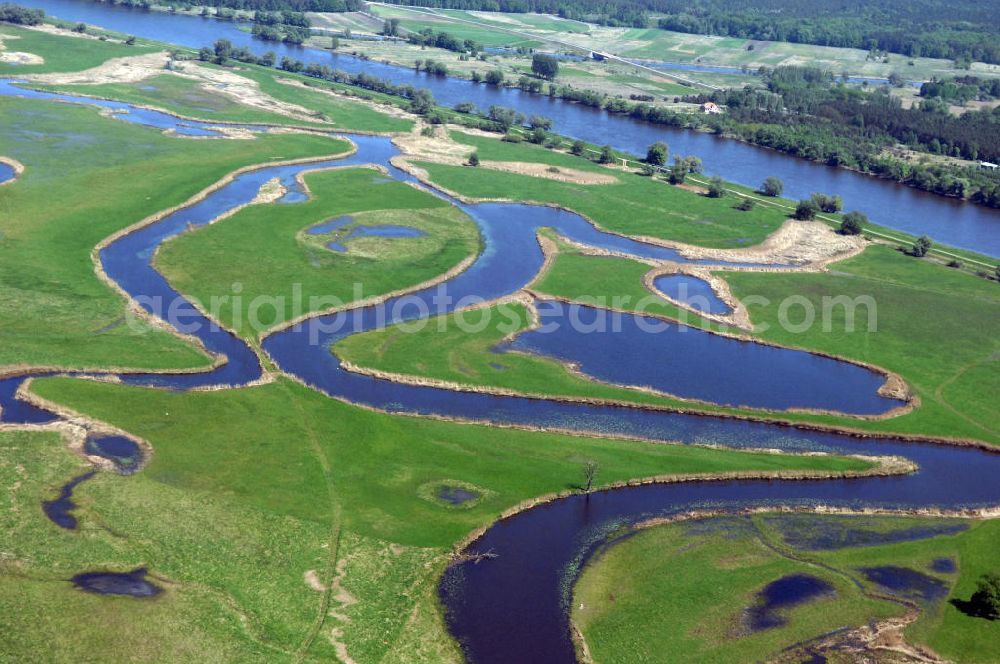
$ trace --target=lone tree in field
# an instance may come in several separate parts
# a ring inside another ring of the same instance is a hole
[[[589,493],[592,489],[593,483],[599,469],[599,466],[596,461],[588,460],[584,465],[583,470],[585,485],[585,492]]]
[[[927,254],[932,245],[930,238],[925,235],[918,238],[911,248],[911,255],[922,258]]]
[[[599,158],[599,163],[604,164],[609,164],[614,162],[614,154],[612,149],[610,145],[605,145],[601,150]]]
[[[969,602],[971,610],[977,615],[992,620],[1000,619],[1000,575],[992,572],[984,575],[977,581],[977,589],[973,594]]]
[[[774,176],[767,177],[762,184],[760,189],[762,194],[772,197],[779,197],[783,192],[783,182],[778,178]]]
[[[805,221],[814,219],[818,211],[818,207],[813,200],[803,199],[797,205],[794,214],[795,219]]]
[[[868,218],[862,213],[856,211],[852,211],[843,216],[840,228],[840,232],[845,235],[858,235],[862,233],[863,228],[868,222]]]
[[[654,166],[664,166],[667,162],[669,151],[667,144],[663,142],[656,142],[648,147],[646,159],[646,162]]]
[[[532,69],[533,73],[542,78],[550,80],[554,79],[558,75],[559,67],[558,60],[550,55],[538,53],[534,53],[532,60]]]
[[[480,160],[477,152],[473,152],[468,159],[468,165],[474,167],[478,167],[480,164]]]
[[[571,153],[578,156],[582,156],[586,150],[586,145],[583,141],[578,139],[573,142],[570,149]]]
[[[720,176],[714,176],[709,182],[707,194],[709,198],[721,198],[725,196],[725,185]]]

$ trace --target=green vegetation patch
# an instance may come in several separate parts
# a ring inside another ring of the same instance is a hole
[[[149,604],[176,602],[184,611],[164,605],[164,625],[146,624],[156,614],[139,600],[83,597],[65,592],[47,601],[18,584],[0,583],[0,606],[23,608],[2,612],[8,625],[23,626],[21,615],[64,626],[98,652],[114,652],[126,632],[147,632],[186,647],[217,647],[227,660],[292,659],[297,649],[315,658],[332,659],[331,629],[343,630],[339,640],[357,661],[455,658],[436,606],[436,581],[450,547],[509,507],[533,497],[577,487],[584,462],[594,459],[600,466],[598,485],[658,474],[855,466],[856,460],[787,456],[548,434],[380,414],[332,400],[289,380],[241,390],[180,393],[72,379],[36,380],[36,393],[149,440],[155,452],[142,472],[128,478],[103,472],[76,489],[80,532],[63,531],[47,521],[37,505],[82,468],[80,462],[61,446],[41,449],[34,438],[17,444],[0,465],[5,487],[22,481],[16,493],[6,492],[0,500],[17,500],[18,510],[3,509],[3,569],[59,587],[72,574],[92,568],[127,570],[145,564],[168,590]],[[484,490],[484,499],[467,509],[447,509],[419,498],[420,487],[435,482],[463,482]],[[8,653],[19,660],[56,646],[37,628],[20,630]],[[328,607],[306,575],[310,570],[321,589],[337,575],[339,585]],[[96,618],[133,603],[135,610],[117,610],[113,631]],[[175,651],[164,645],[152,659]]]
[[[782,414],[786,418],[896,433],[962,437],[1000,443],[1000,420],[991,400],[1000,384],[997,368],[1000,343],[990,331],[1000,309],[1000,293],[994,284],[931,262],[912,258],[886,246],[876,245],[854,258],[835,264],[828,273],[717,272],[730,283],[737,298],[766,298],[749,306],[756,336],[783,345],[827,353],[879,366],[900,374],[921,399],[916,411],[887,420],[870,421],[798,414]],[[619,302],[620,307],[679,319],[702,329],[733,331],[651,296],[641,281],[648,268],[645,264],[620,258],[587,256],[563,250],[542,280],[534,286],[537,291],[587,304]],[[791,295],[800,303],[785,310],[788,320],[797,325],[802,321],[804,300],[815,314],[815,323],[803,332],[782,326],[778,311]],[[853,332],[845,303],[860,303],[854,310]],[[929,352],[947,342],[948,353]],[[869,311],[873,311],[872,327],[869,331]],[[869,296],[875,308],[867,307]]]
[[[221,323],[251,337],[298,316],[417,285],[443,274],[479,251],[478,227],[464,214],[433,195],[387,177],[373,168],[351,168],[313,172],[304,177],[314,197],[306,203],[254,205],[223,221],[181,236],[163,247],[155,262],[175,287],[206,305]],[[359,225],[403,225],[424,232],[420,237],[350,237],[351,230]],[[313,235],[306,232],[308,228],[351,214],[351,223],[329,234]],[[234,295],[233,284],[240,283],[242,298],[229,298],[212,307],[213,299]],[[324,247],[327,241],[340,241],[348,248],[344,253]]]
[[[9,75],[81,71],[95,67],[110,59],[115,58],[140,55],[157,51],[157,47],[140,42],[130,47],[116,41],[101,41],[97,39],[64,36],[16,26],[9,24],[0,24],[0,39],[8,51],[25,52],[40,56],[45,61],[41,64],[13,64],[0,62],[0,75]]]
[[[240,167],[263,162],[344,153],[346,143],[323,136],[295,134],[258,136],[252,140],[194,140],[163,135],[159,130],[101,117],[95,109],[46,101],[0,98],[0,153],[21,161],[27,169],[17,181],[4,187],[0,207],[0,289],[5,294],[0,306],[0,326],[3,330],[0,365],[13,364],[102,367],[179,368],[205,365],[209,361],[200,351],[157,328],[138,323],[126,324],[126,301],[98,279],[89,253],[104,238],[157,212],[179,204]]]
[[[581,185],[483,169],[419,162],[418,166],[427,170],[432,181],[448,189],[473,198],[510,199],[521,202],[536,202],[560,206],[582,214],[603,228],[623,234],[647,236],[679,242],[714,247],[736,247],[761,241],[780,226],[787,217],[783,212],[761,205],[749,212],[735,211],[731,199],[713,199],[642,176],[605,170],[619,178],[619,183],[598,186]],[[518,144],[507,144],[502,150],[506,160],[533,161],[543,159],[541,148]],[[561,154],[550,159],[572,159],[565,166],[586,170],[594,168],[587,160]],[[480,159],[490,159],[488,151],[480,153]],[[459,134],[462,143],[469,140]]]
[[[903,606],[862,596],[855,581],[871,591],[889,592],[863,576],[859,568],[894,566],[907,568],[926,576],[944,590],[942,595],[922,604],[920,618],[906,629],[907,640],[933,648],[941,656],[955,661],[994,662],[993,645],[1000,634],[997,623],[967,615],[947,599],[968,600],[980,575],[1000,569],[1000,556],[989,542],[998,535],[1000,521],[968,522],[969,529],[950,534],[933,534],[955,522],[931,519],[766,515],[749,518],[722,517],[655,527],[613,544],[589,564],[575,588],[573,616],[597,662],[633,661],[638,656],[647,661],[766,661],[787,647],[846,626],[859,626],[870,620],[904,613]],[[787,624],[749,634],[744,628],[748,609],[757,603],[757,594],[771,582],[792,574],[813,575],[834,587],[835,595],[828,594],[778,612]],[[827,526],[837,531],[847,526],[889,537],[895,532],[924,533],[907,541],[821,550],[794,548],[780,535],[784,521],[805,519],[821,534]],[[936,571],[933,564],[942,560],[954,562],[956,572]]]
[[[212,122],[278,124],[331,128],[319,122],[305,122],[283,115],[253,108],[239,103],[211,88],[205,88],[203,82],[166,73],[134,83],[53,85],[31,84],[32,88],[118,100],[128,103],[159,108],[174,114]]]

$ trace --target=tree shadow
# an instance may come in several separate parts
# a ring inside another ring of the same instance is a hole
[[[948,601],[952,605],[967,616],[993,621],[997,619],[997,617],[984,612],[982,608],[970,600],[965,600],[958,598],[954,598]]]

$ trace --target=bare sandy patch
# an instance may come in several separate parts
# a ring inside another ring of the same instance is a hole
[[[782,265],[809,265],[813,267],[821,267],[831,262],[840,260],[856,254],[864,249],[866,242],[862,236],[852,236],[839,234],[821,221],[801,221],[790,219],[760,244],[751,247],[735,249],[721,249],[690,246],[682,246],[678,249],[684,257],[694,259],[707,259],[734,262],[768,263]]]
[[[585,171],[563,167],[558,167],[540,163],[526,162],[482,161],[479,167],[557,181],[585,185],[598,185],[613,184],[618,182],[617,178],[609,174]]]
[[[223,70],[204,67],[192,62],[184,62],[181,69],[170,70],[166,68],[169,58],[168,52],[164,51],[155,53],[111,59],[98,66],[81,72],[31,75],[32,80],[57,85],[84,84],[133,84],[158,75],[169,74],[200,82],[200,87],[206,91],[223,95],[242,105],[282,115],[297,120],[309,122],[327,122],[316,112],[304,107],[275,99],[262,91],[257,82],[240,75],[237,70]]]
[[[42,57],[32,53],[2,50],[4,46],[0,42],[0,62],[17,65],[37,65],[44,64],[44,60]]]
[[[111,59],[95,67],[80,72],[39,74],[30,76],[31,80],[52,84],[98,84],[121,83],[135,83],[156,74],[165,72],[169,57],[166,51]]]
[[[437,130],[430,136],[423,135],[419,126],[410,133],[396,137],[393,141],[407,159],[415,159],[449,165],[462,165],[467,163],[470,156],[476,151],[474,147],[454,141],[446,131]],[[503,161],[489,161],[483,160],[478,167],[483,168],[570,183],[590,185],[615,183],[619,180],[613,174],[592,172],[531,162]],[[496,135],[480,131],[471,130],[462,132],[477,136],[488,136],[496,140]]]
[[[675,186],[681,189],[695,193],[705,195],[708,193],[708,189],[704,187],[696,185],[682,183]]]

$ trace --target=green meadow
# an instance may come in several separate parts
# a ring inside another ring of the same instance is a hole
[[[581,184],[537,178],[519,174],[417,161],[416,165],[426,170],[433,182],[447,189],[474,199],[502,199],[553,205],[577,212],[604,229],[623,234],[645,236],[677,242],[713,247],[736,247],[759,242],[779,227],[787,217],[782,211],[760,205],[750,212],[735,210],[732,199],[714,199],[649,178],[603,168],[583,158],[551,151],[539,146],[503,143],[494,139],[455,134],[456,140],[474,147],[482,160],[517,160],[592,171],[596,168],[617,178],[618,182],[611,184]]]
[[[864,577],[859,568],[893,566],[910,568],[941,584],[944,596],[922,603],[919,618],[905,629],[908,642],[929,647],[948,661],[992,662],[997,660],[984,645],[1000,639],[1000,623],[969,616],[948,600],[968,600],[981,573],[995,571],[1000,562],[995,545],[999,524],[994,521],[959,522],[898,517],[848,517],[801,515],[761,515],[750,518],[723,517],[652,527],[608,547],[586,567],[574,591],[573,618],[596,662],[700,662],[773,661],[791,644],[801,643],[871,619],[904,615],[904,606],[862,593],[893,594]],[[757,594],[769,583],[791,574],[808,574],[832,585],[833,592],[777,612],[785,624],[754,632],[747,630],[746,611],[758,604]],[[810,543],[833,531],[868,541],[845,541],[823,549]],[[930,565],[941,558],[955,562],[956,572],[935,572]]]
[[[4,296],[0,302],[1,365],[21,364],[90,367],[178,368],[206,365],[208,359],[199,351],[163,331],[141,323],[126,325],[126,301],[98,279],[90,253],[104,238],[159,211],[176,206],[240,167],[280,160],[343,154],[348,144],[324,136],[300,134],[262,135],[251,140],[189,139],[166,136],[161,131],[101,116],[96,109],[83,106],[0,97],[0,153],[22,162],[26,169],[17,182],[4,186],[0,196],[0,283]]]
[[[312,172],[304,178],[313,198],[302,204],[253,205],[218,223],[184,235],[163,246],[154,263],[177,288],[205,304],[220,296],[233,295],[233,283],[241,284],[243,298],[230,298],[217,308],[218,321],[251,338],[277,325],[305,314],[415,286],[435,278],[478,253],[480,241],[477,227],[467,216],[435,196],[384,176],[382,172],[369,167]],[[420,238],[351,236],[351,230],[358,226],[406,226],[424,232]],[[316,235],[307,233],[309,227],[349,215],[353,221],[333,232]],[[340,242],[347,251],[335,251],[325,246],[327,242]],[[296,292],[303,304],[296,306]]]
[[[226,391],[178,393],[66,378],[35,381],[34,393],[144,438],[155,450],[147,467],[131,477],[102,473],[76,489],[78,532],[63,531],[46,520],[37,505],[85,467],[53,437],[0,432],[0,475],[20,482],[18,491],[4,495],[15,504],[3,512],[1,576],[31,583],[0,583],[0,625],[19,636],[10,647],[15,659],[45,648],[64,656],[81,640],[108,654],[150,628],[149,646],[135,653],[135,661],[161,661],[164,648],[176,653],[176,661],[202,647],[217,648],[219,660],[284,661],[303,654],[310,661],[334,657],[333,641],[344,644],[355,661],[456,660],[436,605],[436,582],[450,548],[474,528],[488,524],[510,506],[542,494],[577,490],[586,460],[600,463],[599,484],[658,474],[804,468],[839,470],[866,468],[858,459],[800,457],[539,433],[380,414],[334,401],[285,378],[261,387]],[[87,597],[69,588],[67,577],[86,569],[128,570],[146,565],[167,591],[150,601]],[[480,488],[485,498],[465,510],[431,498],[422,488],[449,480]],[[329,596],[310,587],[304,575],[312,569],[321,585],[339,583]],[[28,612],[11,610],[23,601],[34,608]],[[113,613],[110,631],[100,619]]]
[[[6,50],[29,53],[41,56],[45,61],[41,64],[17,65],[0,62],[0,76],[16,76],[22,74],[81,71],[95,67],[112,58],[134,56],[161,50],[142,39],[134,45],[128,46],[118,41],[101,41],[96,39],[58,35],[4,23],[0,27],[0,40],[5,46]]]

